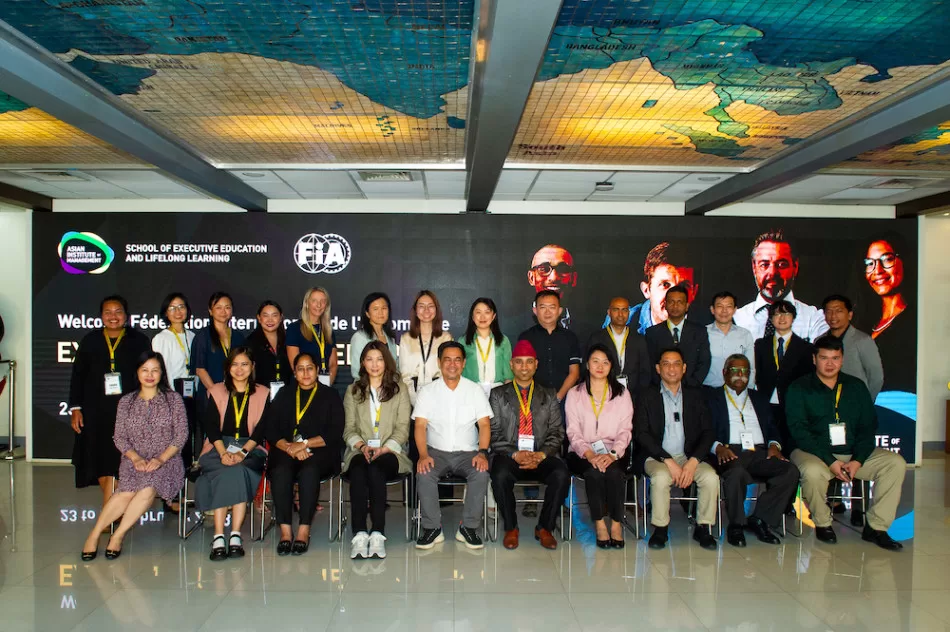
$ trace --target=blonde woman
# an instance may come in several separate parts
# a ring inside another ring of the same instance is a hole
[[[286,337],[287,355],[292,366],[297,355],[302,352],[310,354],[318,366],[320,383],[329,386],[335,382],[338,364],[331,323],[331,301],[329,293],[325,288],[317,286],[309,288],[304,296],[299,319],[288,326]]]

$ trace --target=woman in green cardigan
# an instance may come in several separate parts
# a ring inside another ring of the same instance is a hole
[[[466,333],[458,339],[465,349],[467,359],[462,376],[480,384],[487,395],[492,387],[512,381],[513,377],[510,365],[511,355],[511,345],[509,339],[501,331],[495,303],[491,298],[481,297],[475,300],[470,309]]]

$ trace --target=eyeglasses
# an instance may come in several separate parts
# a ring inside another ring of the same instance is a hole
[[[559,276],[567,276],[573,273],[573,267],[564,262],[560,263],[556,266],[552,266],[550,262],[544,262],[532,267],[531,270],[539,273],[543,276],[549,276],[553,270]]]
[[[750,368],[733,367],[729,367],[728,372],[732,375],[750,375]]]
[[[169,305],[167,309],[168,311],[175,312],[187,310],[186,306],[182,304],[183,305]]]
[[[889,252],[884,254],[877,258],[865,258],[864,262],[867,272],[872,272],[876,267],[878,263],[885,269],[892,269],[900,255],[896,253]]]

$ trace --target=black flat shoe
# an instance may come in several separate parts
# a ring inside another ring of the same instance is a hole
[[[620,549],[624,548],[625,544],[624,539],[617,540],[610,537],[609,544],[610,547],[616,549]]]
[[[727,542],[731,545],[737,547],[746,547],[747,543],[743,531],[743,526],[731,524],[727,528]]]
[[[217,535],[212,540],[212,549],[209,558],[212,561],[222,561],[228,558],[228,551],[226,545],[225,547],[226,540],[224,535]],[[221,546],[214,546],[220,540],[221,542]]]
[[[81,557],[82,561],[86,561],[86,562],[94,560],[97,556],[98,548],[92,552],[84,552],[86,551],[81,552]]]
[[[229,539],[228,553],[228,557],[242,557],[246,554],[243,545],[243,541],[240,534],[232,533]],[[236,537],[237,541],[237,544],[234,543]]]
[[[306,540],[308,541],[294,540],[292,547],[292,555],[301,555],[307,552],[309,548],[310,539]]]
[[[862,540],[869,541],[886,550],[897,551],[903,548],[902,544],[894,540],[888,535],[886,531],[881,531],[875,530],[866,525],[862,533]]]
[[[121,549],[115,550],[109,549],[105,549],[105,558],[109,560],[115,560],[121,555],[122,551]]]
[[[705,525],[697,524],[693,533],[693,539],[704,549],[709,550],[713,550],[717,549],[717,544],[716,540],[712,535],[710,525]]]
[[[818,541],[833,544],[837,542],[836,534],[831,526],[827,527],[819,527],[815,526],[815,534]]]
[[[277,546],[277,554],[280,556],[285,556],[291,554],[292,550],[292,542],[287,540],[280,540]]]
[[[665,547],[668,540],[668,527],[655,527],[652,535],[648,543],[649,548],[654,549],[662,549]]]

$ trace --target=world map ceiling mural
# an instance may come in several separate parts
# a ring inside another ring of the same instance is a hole
[[[311,0],[21,0],[0,2],[0,17],[151,119],[169,129],[219,165],[385,163],[463,163],[472,52],[475,0]],[[709,167],[745,171],[814,134],[950,66],[950,40],[939,25],[950,25],[950,3],[924,0],[716,0],[565,0],[508,159],[512,163]],[[866,166],[932,169],[947,168],[950,136],[943,125],[897,146],[854,159]],[[43,121],[44,114],[11,97],[0,96],[0,162],[9,163],[36,153],[22,125]],[[63,150],[82,134],[49,118],[45,136],[49,161],[57,161],[55,126],[63,126]],[[123,162],[122,154],[90,143],[87,162]]]

